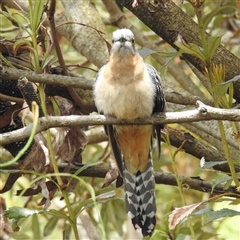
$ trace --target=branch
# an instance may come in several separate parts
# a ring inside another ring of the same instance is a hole
[[[115,124],[124,125],[128,125],[135,124],[139,125],[156,124],[178,123],[195,122],[206,120],[219,120],[240,121],[240,110],[236,109],[220,109],[208,106],[198,101],[197,101],[198,109],[191,110],[179,112],[173,112],[159,113],[148,119],[137,119],[133,121],[126,121],[118,120],[112,117],[100,115],[82,116],[77,116],[73,115],[69,116],[49,116],[40,118],[38,123],[37,132],[41,132],[47,129],[57,127],[85,126],[94,125],[117,125]],[[29,137],[32,130],[32,124],[18,130],[14,131],[8,133],[0,134],[1,143],[2,145],[7,144],[21,140]]]
[[[90,79],[80,75],[78,77],[72,76],[66,76],[51,74],[38,74],[33,71],[24,70],[16,69],[6,67],[1,71],[0,69],[0,76],[2,76],[2,81],[14,80],[17,81],[21,77],[26,77],[30,81],[36,83],[40,83],[54,85],[54,86],[58,85],[68,87],[75,87],[77,92],[80,89],[88,90],[92,90],[94,82],[94,79]],[[162,81],[163,86],[164,90],[165,98],[168,102],[185,105],[195,105],[196,101],[199,100],[203,102],[208,105],[213,105],[212,100],[191,95],[185,92],[181,89],[176,87],[173,88],[168,82]],[[48,91],[49,96],[59,95],[61,90],[57,89],[54,92],[52,88]],[[57,90],[58,94],[55,94]],[[65,97],[67,96],[62,96]]]
[[[231,186],[227,189],[223,189],[225,188],[221,185],[217,185],[213,190],[213,188],[212,184],[201,179],[197,177],[193,177],[181,176],[179,177],[182,182],[183,186],[188,189],[191,189],[203,192],[218,194],[226,193],[228,192],[237,193],[237,191],[235,187]],[[109,170],[109,168],[104,166],[91,166],[93,167],[89,167],[78,174],[80,175],[78,176],[105,178],[106,174]],[[154,173],[155,177],[156,184],[163,184],[168,185],[177,186],[176,178],[174,174],[168,173],[156,172]],[[58,165],[60,173],[61,172],[62,172],[69,166],[68,163],[62,163]],[[74,174],[75,172],[79,170],[80,166],[78,166],[71,164],[70,169],[70,173]],[[18,168],[18,164],[14,164],[9,167],[5,167],[4,170],[13,170],[13,169],[17,170]]]
[[[196,134],[199,138],[204,140],[209,144],[217,149],[221,154],[225,155],[223,149],[222,141],[218,128],[215,128],[216,121],[214,122],[204,122],[192,123],[188,123],[180,124],[186,129],[194,134]],[[226,124],[225,128],[226,130],[226,135],[228,139],[228,144],[230,152],[230,154],[232,159],[239,159],[240,151],[238,143],[236,139],[233,134],[232,125],[231,127],[231,122],[225,122]]]
[[[171,145],[177,148],[181,148],[181,150],[185,152],[194,156],[200,160],[203,156],[206,162],[217,162],[221,161],[226,163],[216,164],[212,169],[219,171],[228,173],[230,172],[228,164],[224,154],[223,154],[218,150],[214,148],[210,145],[202,142],[197,139],[188,132],[187,132],[169,127],[167,129],[169,136]],[[95,127],[85,131],[85,133],[88,139],[88,144],[92,144],[99,143],[104,141],[108,141],[108,138],[104,131],[103,127]],[[240,167],[235,166],[236,172],[240,172]],[[162,140],[164,141],[164,137]]]
[[[21,77],[26,77],[29,81],[37,83],[60,85],[67,87],[78,87],[84,89],[92,89],[92,88],[94,81],[93,79],[86,79],[86,78],[82,76],[74,77],[66,76],[51,74],[39,74],[33,71],[23,70],[5,67],[2,69],[0,69],[0,75],[4,81],[11,80],[16,80],[16,81]]]
[[[168,1],[167,8],[164,9],[162,6],[162,1],[158,0],[154,1],[146,1],[135,8],[132,7],[133,0],[125,0],[120,3],[128,9],[146,25],[151,29],[174,48],[178,50],[177,46],[174,43],[178,34],[181,33],[186,42],[190,43],[194,43],[201,47],[201,42],[198,25],[184,12],[172,1]],[[232,79],[235,76],[240,75],[240,59],[233,54],[221,45],[217,49],[213,57],[213,62],[216,64],[223,64],[226,69],[226,80]],[[199,71],[204,72],[205,67],[201,60],[197,58],[190,55],[184,55],[184,59],[185,59],[194,65]],[[240,103],[240,81],[236,81],[234,84],[234,98]]]
[[[108,57],[108,50],[105,39],[104,41],[105,35],[101,33],[105,33],[105,27],[100,16],[95,7],[90,0],[84,1],[84,3],[80,0],[69,1],[61,0],[63,6],[65,11],[58,15],[56,19],[56,24],[61,26],[57,27],[58,32],[68,39],[73,47],[80,53],[84,56],[91,62],[99,68],[105,64],[106,64]],[[66,23],[64,26],[60,24]],[[69,22],[72,24],[67,24]]]
[[[222,162],[221,164],[217,164],[213,166],[214,171],[215,170],[224,172],[229,173],[230,171],[226,158],[224,153],[213,147],[207,143],[204,143],[200,141],[193,136],[188,132],[171,128],[168,128],[168,131],[171,145],[177,147],[175,148],[180,148],[185,152],[192,155],[201,160],[204,156],[204,158],[206,162]],[[240,173],[240,167],[236,166],[235,167],[236,171]]]
[[[131,29],[134,34],[135,40],[136,43],[143,47],[145,47],[153,50],[156,52],[160,51],[159,50],[159,46],[158,46],[149,38],[145,36],[138,26],[137,27],[133,25],[120,9],[116,3],[115,1],[103,0],[102,0],[104,4],[110,15],[110,20],[112,24],[112,25],[116,25],[120,28],[127,28]],[[184,89],[188,91],[188,96],[190,92],[193,95],[198,96],[202,98],[204,97],[203,93],[201,91],[191,79],[190,76],[185,73],[183,68],[182,65],[178,64],[176,62],[173,64],[168,64],[168,68],[167,66],[168,71],[173,77]],[[164,66],[167,62],[166,58],[161,57],[159,54],[151,54],[152,57],[162,66]],[[174,86],[175,90],[176,86]]]
[[[1,0],[1,4],[3,4],[10,8],[13,8],[18,10],[22,10],[26,12],[30,11],[29,10],[28,3],[26,1],[18,0]]]
[[[214,120],[211,121],[204,121],[192,123],[181,123],[181,127],[182,126],[194,135],[199,137],[198,138],[198,139],[204,142],[206,142],[213,147],[217,149],[222,153],[223,153],[223,149],[222,140],[220,134],[219,135],[218,121]],[[235,136],[234,132],[238,132],[234,131],[233,127],[232,122],[228,121],[224,121],[224,127],[226,132],[226,136],[228,140],[228,144],[231,152],[232,159],[238,159],[240,153],[238,144],[237,139],[237,133]],[[179,105],[168,103],[167,106],[167,110],[171,112],[173,112],[178,111],[179,107]],[[240,126],[237,121],[235,124],[239,131],[240,130]],[[223,156],[225,155],[224,153]]]

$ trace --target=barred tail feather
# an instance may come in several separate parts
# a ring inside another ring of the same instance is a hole
[[[125,166],[123,170],[124,180],[126,207],[129,216],[130,216],[133,225],[136,230],[141,229],[143,236],[151,235],[155,227],[156,223],[156,219],[155,215],[156,211],[155,194],[155,181],[153,172],[152,162],[150,158],[145,170],[143,172],[137,171],[133,176],[129,173]]]

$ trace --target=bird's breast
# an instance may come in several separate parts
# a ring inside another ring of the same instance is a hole
[[[120,78],[129,78],[127,79],[114,79],[114,72],[112,76],[108,73],[100,76],[95,86],[94,92],[95,98],[95,102],[98,109],[108,115],[112,115],[116,117],[116,118],[129,120],[151,116],[153,108],[154,103],[153,101],[155,93],[155,87],[150,78],[145,68],[144,67],[144,72],[141,77],[141,79],[136,79],[136,76],[132,75],[127,75],[122,72],[122,76],[117,77]]]

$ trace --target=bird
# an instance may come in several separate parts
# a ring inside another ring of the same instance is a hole
[[[93,90],[95,104],[98,112],[107,116],[115,117],[115,119],[133,121],[136,119],[149,118],[155,113],[160,113],[165,111],[165,100],[160,77],[157,71],[152,65],[145,63],[135,47],[133,32],[129,29],[123,28],[114,31],[112,35],[112,45],[108,63],[100,68],[97,74]],[[152,138],[156,136],[158,151],[158,158],[160,157],[161,131],[164,125],[119,125],[105,125],[104,128],[107,135],[118,167],[119,173],[123,180],[125,193],[126,211],[131,220],[135,230],[141,232],[143,236],[151,236],[155,228],[156,222],[156,214],[155,183],[151,151],[152,147]]]

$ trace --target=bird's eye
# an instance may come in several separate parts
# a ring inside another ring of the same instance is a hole
[[[135,39],[133,37],[132,41],[133,45],[135,43]]]
[[[112,39],[112,45],[114,43],[114,39]]]

